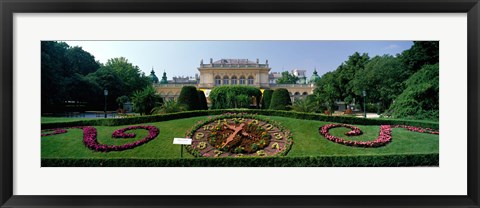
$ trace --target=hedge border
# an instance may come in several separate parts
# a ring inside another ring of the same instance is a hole
[[[141,159],[131,158],[118,158],[102,159],[92,158],[88,159],[56,158],[45,158],[41,160],[41,167],[393,167],[416,166],[439,166],[439,153],[428,153],[426,154],[404,154],[382,155],[368,155],[346,156],[326,156],[304,157],[256,157],[234,158],[227,157],[213,158],[204,157],[196,158]]]
[[[328,122],[342,123],[362,125],[405,125],[436,129],[440,128],[438,122],[419,121],[392,119],[372,119],[352,117],[342,116],[327,116],[322,114],[297,112],[293,111],[268,110],[260,109],[217,109],[215,110],[205,110],[187,111],[175,113],[158,115],[143,116],[123,118],[115,118],[97,119],[74,121],[61,122],[43,123],[41,125],[41,129],[48,129],[75,126],[110,126],[129,125],[143,123],[148,123],[172,120],[192,117],[217,115],[227,113],[244,113],[268,116],[276,116],[300,119],[309,120],[314,120]]]

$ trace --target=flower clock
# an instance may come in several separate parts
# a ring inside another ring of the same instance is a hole
[[[357,127],[351,125],[345,124],[328,124],[323,126],[319,130],[320,134],[330,141],[341,144],[349,146],[364,147],[378,147],[386,145],[392,140],[392,136],[391,129],[394,128],[403,128],[412,131],[422,133],[436,134],[438,136],[439,132],[433,129],[402,125],[380,125],[380,131],[378,136],[375,140],[371,141],[354,141],[341,138],[331,135],[329,132],[330,129],[335,128],[344,127],[352,130],[344,134],[347,136],[354,136],[361,135],[362,131]]]
[[[187,148],[193,155],[207,157],[240,157],[253,156],[260,157],[280,155],[285,155],[290,148],[292,141],[290,132],[276,123],[261,119],[255,116],[246,114],[226,114],[203,122],[193,128],[193,130],[187,133],[187,137],[192,138],[192,145]]]

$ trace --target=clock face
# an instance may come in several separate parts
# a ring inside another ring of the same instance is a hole
[[[290,132],[285,130],[277,125],[257,118],[239,117],[231,117],[233,118],[213,119],[206,122],[189,135],[192,139],[192,144],[190,148],[200,156],[207,157],[232,157],[255,156],[261,157],[278,155],[286,153],[292,143]]]

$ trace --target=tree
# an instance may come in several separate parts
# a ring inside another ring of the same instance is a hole
[[[114,58],[108,60],[106,64],[102,68],[107,71],[115,74],[121,81],[123,85],[121,91],[117,94],[126,95],[131,95],[135,91],[141,90],[148,86],[152,84],[151,79],[141,72],[138,66],[133,66],[133,64],[129,62],[126,58],[122,57]]]
[[[319,106],[324,105],[327,109],[329,111],[333,113],[335,109],[335,102],[340,96],[338,83],[335,80],[335,72],[326,72],[317,82],[317,86],[314,91],[314,93],[315,97],[318,102]]]
[[[200,108],[200,102],[197,90],[195,86],[185,86],[183,87],[182,88],[180,94],[178,98],[178,103],[179,103],[186,106],[187,110],[199,110]]]
[[[83,70],[96,71],[99,66],[92,55],[78,47],[71,47],[67,44],[63,42],[49,41],[41,41],[41,94],[42,112],[60,112],[65,110],[65,101],[86,102],[95,102],[96,98],[90,95],[98,87],[97,84],[92,82],[83,76],[88,72],[81,71]],[[73,59],[79,59],[75,62],[72,62]]]
[[[388,111],[393,118],[422,119],[435,120],[439,120],[439,67],[438,63],[433,65],[425,65],[417,72],[406,81],[406,88],[395,100]]]
[[[270,107],[271,97],[272,99],[273,90],[267,89],[265,91],[264,89],[262,100],[262,108],[264,109],[268,109]]]
[[[288,110],[291,106],[291,102],[290,95],[287,89],[283,88],[279,88],[279,89],[274,90],[271,101],[269,109],[278,110]]]
[[[399,57],[405,65],[407,70],[409,71],[410,75],[421,69],[423,65],[430,64],[435,64],[439,62],[439,41],[414,41],[414,43],[410,49],[403,51]]]
[[[395,98],[405,90],[404,82],[408,77],[408,72],[402,63],[399,59],[389,55],[385,55],[381,56],[377,56],[373,58],[368,62],[363,70],[359,71],[359,74],[352,81],[353,91],[358,97],[362,96],[362,92],[364,89],[367,93],[367,97],[370,103],[379,104],[380,112],[382,112],[390,106]]]
[[[67,50],[65,55],[68,62],[69,67],[75,72],[85,76],[86,75],[90,73],[95,72],[100,66],[100,64],[96,61],[94,56],[87,52],[82,49],[81,47],[75,46],[76,47],[72,47]]]
[[[333,75],[334,76],[333,80],[337,83],[333,84],[338,87],[335,88],[338,92],[339,100],[343,100],[346,104],[353,102],[354,99],[358,100],[362,97],[358,93],[354,88],[352,81],[355,77],[362,76],[362,72],[366,65],[370,60],[370,58],[366,52],[362,54],[355,52],[343,63],[336,69]]]
[[[208,106],[205,94],[202,90],[198,90],[197,93],[198,91],[199,102],[200,100],[200,106],[199,110],[208,110]]]
[[[155,89],[151,86],[147,86],[144,90],[134,92],[134,93],[131,99],[133,104],[134,111],[138,113],[140,113],[140,115],[150,115],[155,107],[161,106],[163,102],[163,100],[160,95],[156,94],[156,93]]]
[[[289,73],[288,71],[284,71],[283,73],[282,71],[282,77],[279,78],[276,83],[279,84],[293,84],[298,83],[296,82],[300,79],[294,75]]]

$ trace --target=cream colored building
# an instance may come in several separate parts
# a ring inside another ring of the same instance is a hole
[[[267,59],[264,63],[260,63],[259,58],[254,61],[247,59],[222,59],[215,61],[211,58],[207,64],[201,61],[199,67],[197,68],[200,73],[198,83],[173,83],[169,80],[167,84],[165,72],[160,83],[154,84],[157,91],[164,99],[176,99],[179,95],[182,87],[192,85],[197,87],[197,89],[204,91],[207,97],[211,89],[216,86],[229,85],[239,85],[254,86],[259,88],[263,92],[264,89],[270,89],[274,90],[280,88],[286,88],[290,93],[292,100],[306,97],[308,95],[313,94],[314,84],[277,84],[273,83],[269,80],[270,68]],[[315,71],[314,76],[318,76]]]

